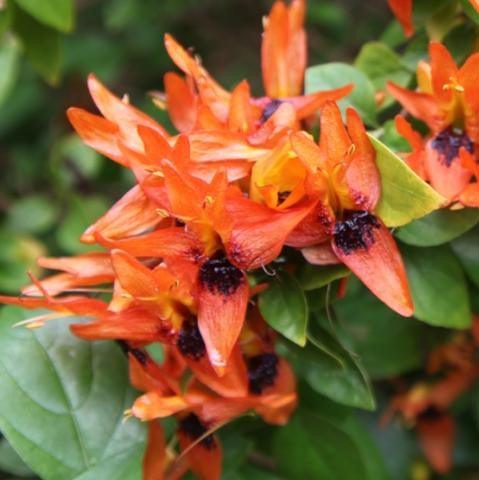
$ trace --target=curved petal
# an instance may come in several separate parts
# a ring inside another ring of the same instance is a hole
[[[140,234],[158,225],[164,218],[158,212],[158,206],[146,196],[141,187],[137,185],[130,190],[119,200],[98,220],[85,231],[81,237],[81,241],[85,243],[95,243],[96,239],[94,234],[99,233],[103,236],[113,239]]]
[[[148,429],[147,448],[143,460],[142,471],[143,473],[142,480],[163,480],[167,462],[167,447],[163,429],[159,422],[153,421],[149,423]]]
[[[414,33],[414,28],[412,20],[413,4],[412,0],[388,0],[389,5],[392,11],[398,20],[404,30],[405,35],[409,37]]]
[[[444,116],[433,96],[429,94],[411,91],[391,82],[387,82],[387,89],[392,96],[413,116],[427,123],[427,124],[433,131],[438,132],[444,128]]]
[[[164,75],[164,83],[167,99],[168,113],[173,124],[178,131],[183,133],[187,133],[191,131],[195,125],[197,117],[198,102],[197,97],[189,86],[186,80],[176,73],[169,72]]]
[[[128,163],[118,145],[119,135],[120,131],[118,125],[100,116],[92,114],[80,108],[69,108],[67,111],[67,116],[71,124],[85,144],[114,161],[124,166],[128,166]]]
[[[247,279],[244,273],[232,265],[226,260],[210,260],[204,263],[200,269],[198,287],[198,325],[207,350],[210,361],[216,372],[221,376],[225,374],[229,358],[239,335],[244,322],[249,296],[249,288]]]
[[[411,316],[413,312],[413,305],[403,262],[396,244],[391,234],[381,221],[372,215],[359,212],[353,212],[350,218],[344,221],[336,223],[332,246],[335,254],[376,296],[392,309],[404,316]]]
[[[429,50],[431,71],[431,75],[433,90],[436,97],[446,104],[451,101],[454,92],[450,89],[443,88],[444,86],[450,83],[452,78],[456,78],[458,71],[457,65],[446,47],[440,43],[436,42],[430,42],[429,46]]]

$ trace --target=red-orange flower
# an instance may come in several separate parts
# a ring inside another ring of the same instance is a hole
[[[306,188],[310,195],[319,197],[318,207],[290,237],[288,243],[301,248],[307,260],[314,264],[343,263],[351,269],[375,295],[400,314],[407,316],[412,315],[413,307],[403,263],[400,254],[391,234],[374,212],[380,197],[380,185],[379,174],[375,162],[375,152],[367,136],[363,125],[356,112],[350,108],[347,114],[347,130],[344,125],[338,107],[331,103],[323,108],[321,116],[321,132],[319,148],[304,131],[291,135],[291,145],[298,156],[308,168]]]
[[[479,66],[479,54],[471,55],[461,68],[457,67],[450,54],[442,44],[432,42],[430,46],[431,63],[421,62],[417,71],[419,91],[413,92],[392,83],[387,84],[389,91],[404,107],[410,114],[426,123],[430,129],[430,134],[423,140],[404,119],[398,118],[397,123],[398,130],[411,144],[414,152],[406,158],[409,164],[440,193],[450,201],[459,201],[465,205],[476,206],[479,202],[475,187],[469,187],[470,180],[476,176],[475,164],[477,159],[476,146],[479,139],[479,98],[476,91],[476,73]]]

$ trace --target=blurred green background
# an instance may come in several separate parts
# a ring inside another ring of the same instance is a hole
[[[87,249],[76,240],[83,229],[127,189],[131,181],[124,169],[81,145],[66,120],[65,111],[69,106],[79,106],[95,111],[86,87],[86,75],[92,71],[117,94],[129,93],[133,102],[167,124],[166,115],[154,107],[146,94],[149,90],[162,89],[162,75],[173,67],[163,47],[163,34],[169,31],[186,46],[193,46],[209,70],[228,88],[247,77],[257,92],[261,92],[260,61],[261,17],[271,8],[272,0],[75,0],[72,11],[64,13],[64,21],[58,24],[33,15],[41,0],[0,0],[0,153],[1,182],[0,195],[0,291],[13,293],[27,281],[25,270],[33,267],[33,260],[40,254],[73,254]],[[377,38],[391,18],[385,0],[309,0],[307,22],[311,64],[329,61],[352,61],[364,42]]]

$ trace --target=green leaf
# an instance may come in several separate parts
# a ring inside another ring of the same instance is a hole
[[[53,85],[59,82],[60,74],[62,51],[60,34],[54,30],[40,23],[17,7],[14,12],[14,30],[20,39],[24,49],[26,57],[35,69],[48,83]]]
[[[370,135],[368,135],[376,151],[376,161],[381,177],[381,197],[375,211],[388,227],[402,226],[431,212],[441,207],[446,200],[441,196],[410,169],[404,162],[379,140]]]
[[[15,83],[18,74],[19,58],[19,52],[17,44],[11,39],[3,41],[0,45],[0,105],[7,99]]]
[[[310,337],[311,341],[303,350],[290,344],[288,347],[293,355],[297,373],[310,385],[312,389],[341,404],[372,410],[376,407],[369,379],[360,362],[329,333],[325,330],[319,328],[317,333]]]
[[[422,323],[400,316],[387,307],[375,297],[370,294],[362,287],[357,295],[349,296],[335,304],[335,311],[341,321],[340,324],[348,336],[350,346],[359,356],[363,362],[366,369],[373,379],[381,379],[399,375],[423,365],[427,351],[424,339],[427,338],[427,327]]]
[[[52,200],[45,196],[39,195],[32,195],[23,198],[14,203],[9,210],[8,215],[8,225],[13,231],[21,233],[42,233],[52,227],[57,218],[58,212]]]
[[[365,122],[371,125],[377,125],[376,112],[376,105],[373,85],[366,75],[356,68],[350,65],[342,63],[329,63],[308,68],[306,72],[305,87],[306,93],[311,93],[319,91],[337,88],[350,84],[354,84],[354,89],[350,95],[338,102],[343,111],[347,107],[352,106],[358,111]]]
[[[479,287],[479,227],[476,227],[462,236],[454,240],[451,244],[452,249],[462,265],[463,268],[468,276],[475,285]]]
[[[405,86],[408,84],[412,77],[413,72],[408,69],[402,62],[400,57],[389,47],[383,43],[379,42],[367,42],[361,49],[358,56],[355,61],[355,67],[367,75],[377,90],[384,90],[387,81],[392,81],[400,85]]]
[[[144,430],[142,425],[133,419],[123,424],[122,417],[123,411],[132,404],[135,393],[129,386],[126,362],[119,348],[113,342],[87,342],[76,338],[69,332],[68,323],[83,321],[78,318],[70,320],[55,320],[34,331],[23,328],[11,328],[18,322],[39,312],[27,312],[15,307],[6,307],[0,314],[0,429],[25,462],[44,480],[140,479],[140,466],[138,454],[144,443]],[[136,473],[129,476],[120,475],[121,469]]]
[[[476,10],[472,5],[470,0],[460,0],[460,2],[464,10],[469,17],[477,24],[479,24],[479,14]]]
[[[0,442],[0,470],[21,477],[29,477],[33,476],[33,473],[23,461],[20,457],[11,446],[4,437]]]
[[[299,284],[296,279],[286,272],[281,272],[272,280],[267,289],[259,295],[259,307],[262,314],[269,325],[290,340],[303,347],[306,342],[306,332],[308,316],[307,302],[304,294]]]
[[[415,308],[414,314],[418,319],[435,326],[454,328],[468,328],[471,324],[471,311],[466,280],[462,268],[449,247],[445,246],[426,248],[419,248],[408,246],[402,247]]]
[[[81,243],[79,239],[82,234],[90,224],[91,224],[107,211],[108,207],[104,199],[97,197],[73,197],[66,216],[63,222],[57,232],[57,240],[62,249],[70,253],[76,253],[85,252],[97,249],[97,246],[88,245]]]
[[[301,269],[299,273],[298,280],[303,290],[308,291],[315,290],[327,285],[335,280],[343,278],[350,274],[350,270],[343,265],[337,265],[317,266],[306,263]]]
[[[401,228],[396,232],[396,236],[405,243],[416,246],[437,246],[449,242],[458,237],[475,226],[479,221],[479,209],[467,208],[459,210],[442,209],[434,212]]]
[[[303,410],[286,426],[278,430],[273,442],[273,449],[280,473],[284,474],[286,478],[293,480],[313,479],[336,480],[385,480],[389,478],[383,462],[375,445],[367,432],[350,412],[344,412],[338,416],[333,414],[333,409],[323,409],[323,401],[318,397],[314,411]]]
[[[74,18],[74,9],[73,0],[15,0],[16,3],[26,12],[40,22],[46,25],[62,32],[68,32],[72,30]]]

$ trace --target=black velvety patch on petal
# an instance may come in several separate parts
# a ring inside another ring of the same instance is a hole
[[[460,148],[462,147],[466,149],[469,153],[473,153],[474,147],[472,140],[468,137],[466,133],[459,129],[454,129],[449,127],[437,134],[431,143],[432,148],[436,150],[440,156],[441,161],[446,165],[450,167],[454,159],[458,158]]]
[[[179,422],[179,430],[187,436],[192,440],[195,441],[207,432],[207,428],[194,413],[190,413],[190,414],[183,418]],[[202,445],[209,450],[216,448],[216,443],[214,437],[210,434],[203,439],[199,444]]]
[[[145,366],[148,360],[148,356],[147,353],[143,350],[138,348],[134,348],[129,345],[126,341],[122,340],[118,340],[117,342],[120,347],[125,354],[131,353],[141,365]]]
[[[356,211],[345,211],[342,221],[336,222],[333,232],[335,244],[341,249],[343,253],[348,254],[353,252],[361,248],[366,249],[374,243],[374,229],[380,228],[380,224],[376,217],[369,212],[360,210]]]
[[[264,107],[263,112],[260,121],[261,124],[264,124],[277,110],[281,105],[283,102],[277,99],[273,99]]]
[[[201,267],[199,273],[199,279],[201,284],[211,292],[220,294],[227,296],[234,294],[239,287],[244,281],[243,272],[230,263],[225,257],[221,259],[211,259],[205,262]]]
[[[177,341],[177,346],[182,355],[194,360],[199,360],[206,354],[206,347],[198,327],[197,320],[185,320],[179,333]]]
[[[267,353],[255,356],[248,359],[247,363],[248,371],[249,387],[250,393],[257,395],[261,394],[265,388],[274,385],[274,383],[278,374],[278,358],[276,354],[272,353]]]

